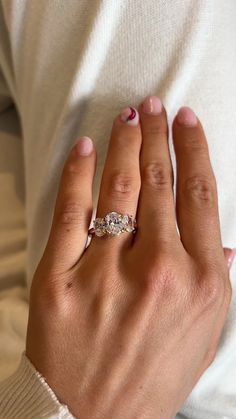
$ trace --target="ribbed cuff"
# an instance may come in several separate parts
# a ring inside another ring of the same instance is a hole
[[[76,419],[69,411],[67,406],[60,403],[52,389],[48,385],[43,377],[35,368],[26,355],[25,356],[25,350],[22,354],[20,363],[15,373],[0,383],[0,419],[37,419],[41,418],[60,419]]]

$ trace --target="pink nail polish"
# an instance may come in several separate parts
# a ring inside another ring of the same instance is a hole
[[[142,103],[142,108],[144,113],[152,114],[157,115],[161,113],[162,111],[162,103],[160,99],[156,96],[147,96]]]
[[[197,125],[197,118],[195,114],[191,108],[187,107],[181,107],[178,112],[177,115],[177,120],[180,125],[183,125],[188,127],[192,127]]]
[[[76,150],[78,154],[78,155],[83,156],[87,156],[92,153],[93,147],[93,142],[91,139],[91,138],[84,136],[85,137],[81,137],[76,144]]]
[[[124,109],[123,110],[120,114],[120,117],[121,121],[125,122],[130,125],[137,126],[139,122],[139,115],[138,111],[134,108],[132,107],[128,107]]]
[[[236,255],[236,248],[235,248],[231,250],[230,256],[229,256],[227,261],[229,269],[230,269],[232,265]]]

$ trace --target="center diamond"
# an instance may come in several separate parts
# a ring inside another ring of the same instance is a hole
[[[116,212],[111,212],[105,216],[104,222],[104,226],[107,232],[108,233],[114,235],[119,235],[122,231],[123,230],[125,225],[124,223],[123,216],[119,214]]]

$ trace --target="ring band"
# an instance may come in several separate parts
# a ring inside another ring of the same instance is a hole
[[[88,234],[91,235],[95,234],[100,237],[104,235],[108,235],[115,236],[119,235],[125,232],[131,232],[135,233],[137,229],[137,224],[135,219],[133,219],[132,215],[126,214],[122,214],[114,211],[109,213],[102,218],[96,218],[93,222],[93,227],[89,229]]]

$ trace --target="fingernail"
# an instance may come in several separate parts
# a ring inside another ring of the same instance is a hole
[[[230,269],[232,265],[236,255],[236,248],[235,248],[231,250],[230,256],[229,256],[227,261],[229,269]]]
[[[138,125],[139,121],[139,115],[138,111],[134,108],[132,107],[128,107],[124,109],[123,110],[120,114],[120,117],[121,121],[125,122],[130,125],[134,126]]]
[[[147,96],[142,103],[142,108],[144,113],[153,114],[160,114],[162,111],[162,103],[160,99],[156,96]]]
[[[197,125],[197,118],[195,114],[190,107],[181,107],[178,112],[177,115],[177,120],[179,124],[186,126],[192,127]]]
[[[85,136],[80,138],[75,147],[76,151],[77,151],[78,155],[82,156],[86,156],[90,154],[92,152],[93,148],[93,142],[91,139],[91,138]]]

